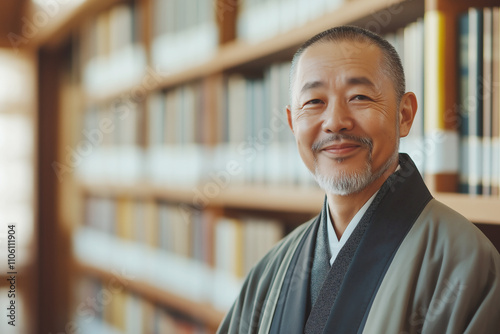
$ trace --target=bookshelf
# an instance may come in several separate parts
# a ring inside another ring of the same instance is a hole
[[[211,304],[196,302],[172,292],[157,287],[143,281],[134,280],[129,282],[126,286],[127,289],[139,295],[143,296],[152,302],[175,309],[187,315],[197,319],[211,328],[216,328],[223,318],[224,313],[214,308]],[[81,275],[90,275],[98,278],[103,281],[108,281],[113,279],[113,275],[108,271],[85,263],[75,262],[75,271]]]
[[[123,288],[149,313],[165,312],[178,320],[154,320],[159,323],[191,323],[210,332],[215,331],[233,296],[229,295],[222,301],[214,301],[208,290],[219,291],[221,284],[237,292],[245,271],[238,263],[257,254],[250,254],[247,248],[228,243],[214,244],[217,238],[238,240],[251,244],[261,240],[262,226],[283,226],[281,233],[286,233],[320,211],[324,195],[312,183],[306,172],[297,165],[301,165],[281,114],[275,111],[287,104],[287,67],[295,49],[311,35],[335,25],[354,24],[386,34],[407,56],[407,63],[421,64],[410,70],[414,89],[421,91],[423,118],[411,145],[430,137],[436,145],[427,155],[447,153],[448,141],[438,141],[440,133],[451,134],[451,141],[458,137],[457,120],[458,89],[445,83],[459,82],[457,46],[458,17],[472,6],[471,1],[431,0],[388,0],[315,1],[307,16],[302,17],[290,8],[300,3],[291,1],[286,12],[298,22],[293,26],[281,17],[270,35],[264,36],[247,22],[256,13],[279,11],[283,2],[268,1],[266,10],[251,2],[226,0],[185,2],[173,0],[98,1],[86,0],[62,6],[58,16],[42,28],[29,45],[38,49],[40,71],[39,101],[43,138],[40,153],[47,167],[40,172],[41,220],[47,222],[43,236],[54,235],[60,240],[56,245],[48,243],[41,260],[54,270],[46,274],[41,299],[56,291],[54,311],[41,311],[42,328],[46,331],[62,330],[78,316],[78,307],[83,297],[76,295],[82,278],[96,279],[104,284],[116,278],[113,269],[133,268],[134,276]],[[458,166],[421,161],[425,177],[435,197],[476,223],[483,224],[493,240],[498,240],[500,220],[499,196],[458,194]],[[180,250],[160,239],[163,206],[176,208],[189,217],[185,226],[172,227],[177,236],[188,234],[192,245],[208,232],[201,252],[193,246]],[[191,283],[195,286],[207,285],[192,296],[167,278],[154,280],[164,274],[138,264],[141,253],[167,267],[175,263],[187,273],[205,272],[199,276],[210,283]],[[123,317],[110,316],[121,307],[104,305],[99,320],[125,331]],[[177,6],[184,20],[169,16],[173,23],[157,22],[168,6]],[[184,45],[190,56],[172,55],[173,66],[161,58],[162,50],[181,49]],[[426,51],[406,48],[403,40],[415,36],[415,43],[425,43]],[[107,46],[120,34],[112,33],[113,28],[128,32],[119,46]],[[205,51],[192,47],[202,30],[207,42]],[[499,5],[494,1],[483,0],[472,5],[482,7]],[[100,253],[91,257],[91,243],[93,239]],[[187,15],[202,7],[195,21]],[[276,128],[266,136],[262,129],[271,128],[273,123]],[[28,17],[41,9],[30,7]],[[129,264],[114,253],[132,259]],[[108,242],[117,247],[112,249],[103,247]],[[417,21],[413,30],[404,28]],[[223,254],[237,254],[236,260]],[[99,263],[99,254],[107,261]],[[426,33],[424,27],[436,33]]]
[[[221,206],[259,210],[265,210],[316,214],[321,208],[324,193],[318,189],[306,189],[290,186],[273,187],[253,185],[234,187],[227,188],[216,198],[210,201],[210,206],[217,207]],[[455,209],[471,221],[496,225],[500,224],[498,220],[498,199],[490,196],[476,196],[472,197],[466,194],[446,193],[434,193],[434,198]],[[127,186],[121,186],[114,184],[91,184],[87,183],[81,185],[81,192],[101,196],[116,196],[124,193],[129,196],[158,198],[167,201],[179,201],[188,203],[192,198],[192,192],[188,189],[167,189],[147,184]]]

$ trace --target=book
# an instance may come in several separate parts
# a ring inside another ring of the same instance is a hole
[[[135,223],[134,206],[134,201],[130,198],[125,197],[121,197],[116,200],[116,220],[114,223],[115,225],[116,235],[120,238],[127,240],[134,240],[136,236],[134,227]]]
[[[243,277],[243,265],[241,260],[243,252],[243,226],[241,221],[234,219],[222,218],[217,221],[215,228],[215,267],[219,270],[226,272],[236,277]]]
[[[491,195],[492,189],[492,157],[493,153],[492,149],[493,113],[492,105],[493,101],[493,84],[492,80],[493,66],[493,9],[486,6],[483,10],[483,57],[482,80],[482,112],[483,116],[482,123],[482,141],[481,145],[482,153],[482,169],[481,173],[482,177],[482,194],[487,196]]]
[[[468,103],[467,107],[468,119],[468,166],[468,194],[481,194],[483,177],[482,172],[482,168],[483,154],[482,150],[483,126],[483,89],[482,75],[483,71],[483,14],[482,9],[474,8],[470,8],[468,12],[469,20],[468,65]]]
[[[492,170],[491,185],[492,183],[491,194],[494,196],[500,196],[500,113],[500,7],[495,7],[491,10],[493,11],[492,54],[492,88],[491,86],[492,94]]]
[[[459,19],[459,51],[458,55],[459,63],[459,94],[460,116],[460,158],[459,171],[460,175],[459,182],[459,191],[462,193],[468,193],[469,189],[468,183],[469,173],[469,143],[468,139],[469,129],[469,114],[468,110],[469,84],[469,65],[468,61],[469,55],[469,18],[468,13],[463,13]]]
[[[453,21],[447,20],[447,13],[437,10],[430,10],[425,12],[424,20],[425,30],[424,83],[424,108],[425,112],[424,119],[424,126],[426,149],[425,168],[425,180],[432,191],[455,191],[457,187],[457,182],[459,166],[459,136],[456,126],[458,115],[455,80],[451,80],[452,84],[450,84],[450,78],[454,78],[457,74],[455,59],[456,59],[456,39],[452,33],[456,28]]]

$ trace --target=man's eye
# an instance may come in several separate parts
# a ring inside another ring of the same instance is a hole
[[[311,100],[307,102],[306,101],[306,105],[314,104],[318,104],[322,103],[322,100],[318,99],[313,99]]]
[[[370,98],[364,95],[355,95],[352,99],[352,100],[365,101],[370,100]]]

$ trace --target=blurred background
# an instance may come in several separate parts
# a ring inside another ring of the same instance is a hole
[[[289,103],[289,72],[291,57],[300,44],[325,29],[342,24],[358,25],[385,36],[397,49],[405,66],[408,90],[417,93],[419,110],[410,135],[401,141],[400,151],[410,153],[435,197],[454,208],[476,224],[498,248],[500,244],[500,63],[500,1],[432,0],[0,0],[0,290],[0,333],[213,333],[236,297],[246,275],[260,258],[287,233],[319,212],[324,198],[299,158],[286,118],[285,106]]]

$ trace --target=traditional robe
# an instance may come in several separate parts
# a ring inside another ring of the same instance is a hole
[[[270,251],[251,271],[245,281],[240,294],[220,326],[218,332],[239,334],[248,333],[360,333],[401,334],[414,333],[443,334],[447,333],[500,334],[500,255],[488,239],[464,217],[432,198],[414,164],[406,154],[400,154],[400,169],[388,178],[331,266],[322,270],[325,247],[321,240],[326,222],[326,205],[318,216],[297,228]]]

